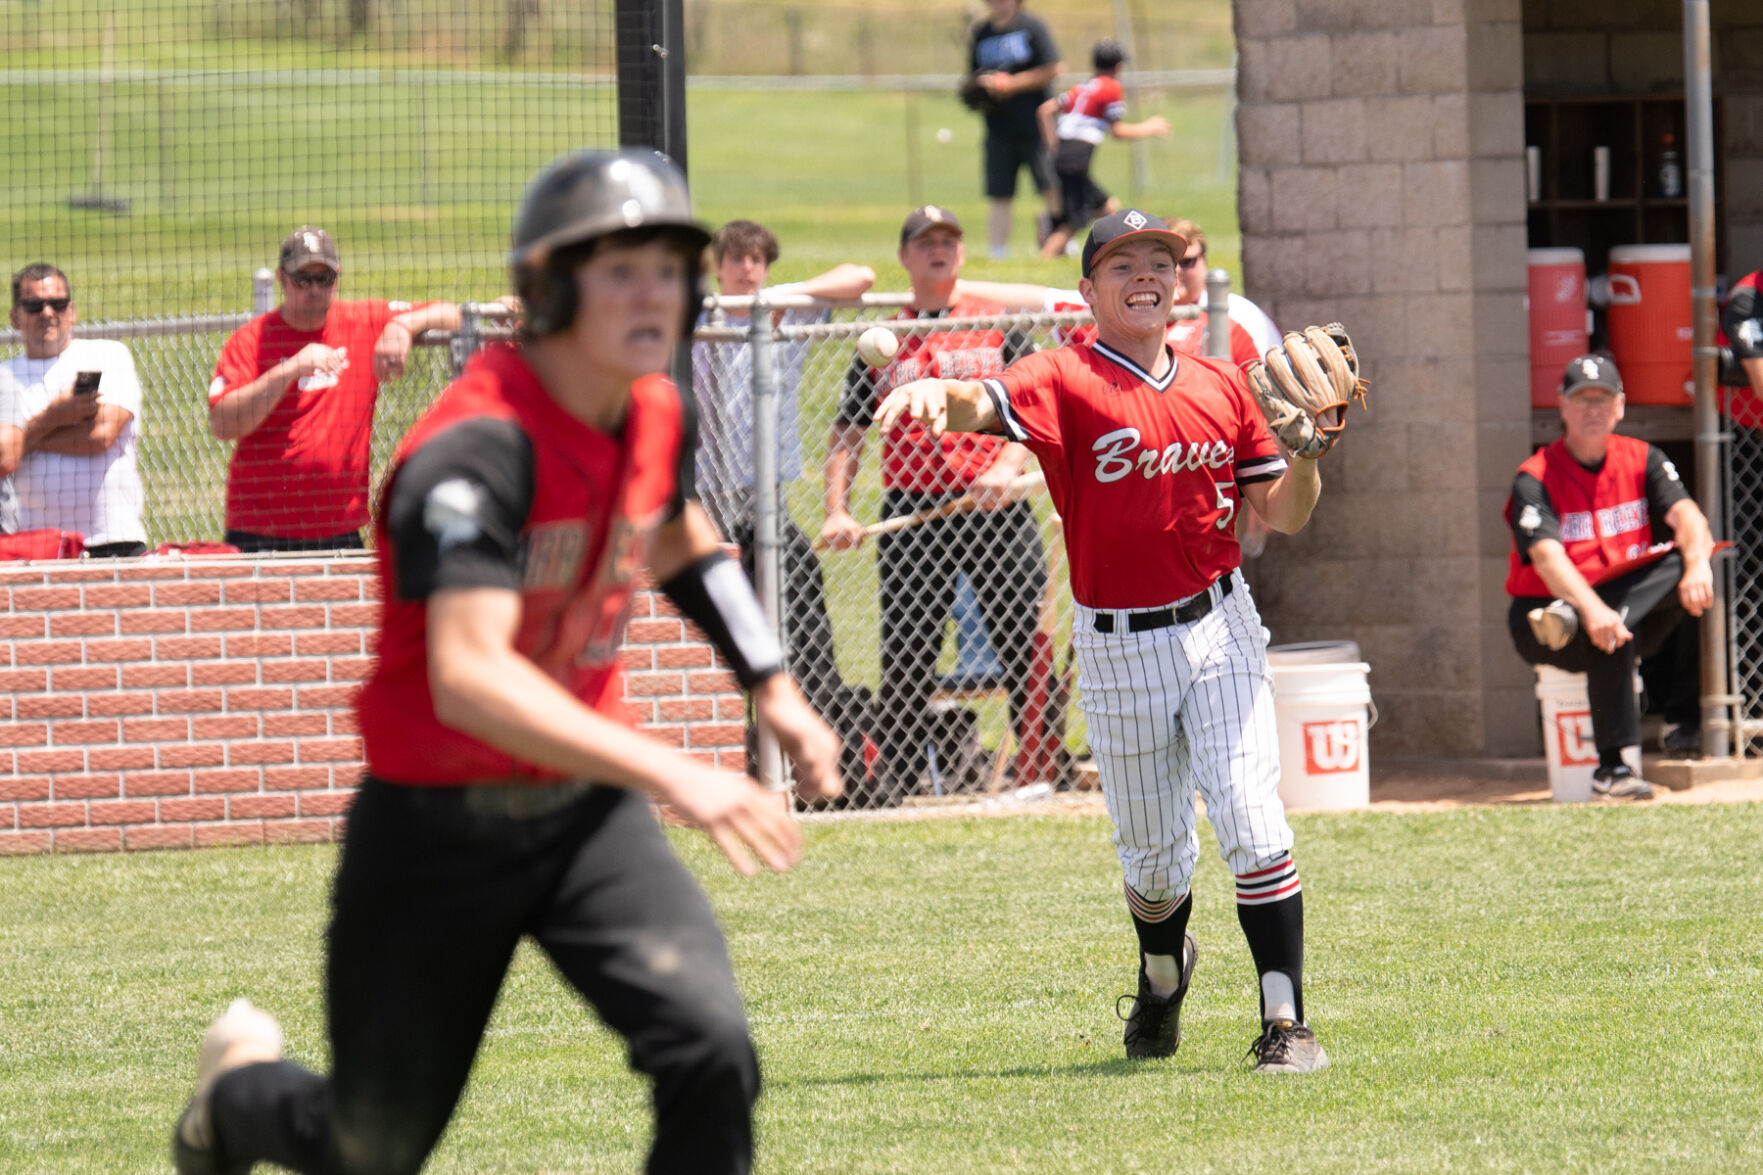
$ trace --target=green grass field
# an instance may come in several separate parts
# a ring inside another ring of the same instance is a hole
[[[759,1170],[774,1172],[1497,1171],[1752,1170],[1763,1160],[1763,1059],[1752,1006],[1763,979],[1757,884],[1744,871],[1763,832],[1763,808],[1747,805],[1505,809],[1295,816],[1309,927],[1307,1007],[1334,1065],[1306,1079],[1259,1079],[1239,1063],[1253,1033],[1254,981],[1209,830],[1204,829],[1193,926],[1202,951],[1177,1058],[1135,1065],[1123,1060],[1112,999],[1131,986],[1133,945],[1103,818],[1058,816],[812,824],[806,863],[792,875],[740,882],[699,836],[676,833],[676,844],[707,885],[727,929],[767,1073]],[[0,861],[0,1073],[0,1171],[163,1171],[167,1128],[188,1093],[200,1030],[234,995],[247,994],[282,1017],[295,1058],[323,1063],[319,946],[331,849],[279,849]],[[612,1172],[638,1169],[647,1131],[644,1089],[625,1072],[620,1044],[583,1012],[538,954],[524,950],[498,1009],[466,1100],[428,1170],[439,1172]]]

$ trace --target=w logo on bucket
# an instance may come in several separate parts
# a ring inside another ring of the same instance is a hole
[[[1359,719],[1340,719],[1328,721],[1304,723],[1302,728],[1305,748],[1306,769],[1309,774],[1345,773],[1359,770],[1362,758],[1363,728]]]
[[[1572,767],[1597,765],[1598,759],[1589,711],[1559,711],[1555,717],[1562,766]]]

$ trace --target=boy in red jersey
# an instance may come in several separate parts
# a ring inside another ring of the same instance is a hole
[[[693,221],[683,175],[653,151],[570,155],[534,179],[516,224],[511,262],[527,315],[523,342],[484,349],[406,437],[389,476],[376,526],[384,611],[377,663],[358,704],[369,770],[352,809],[335,884],[327,954],[327,1005],[333,1070],[326,1078],[282,1060],[275,1021],[240,1001],[210,1029],[199,1058],[197,1091],[174,1133],[179,1172],[243,1172],[264,1161],[306,1172],[414,1173],[424,1164],[459,1099],[517,941],[529,934],[628,1047],[632,1066],[651,1079],[657,1123],[648,1172],[747,1172],[760,1072],[722,938],[703,894],[669,850],[647,802],[652,795],[706,830],[740,873],[792,867],[802,844],[785,806],[745,777],[712,769],[631,730],[618,655],[637,577],[644,569],[717,644],[792,758],[805,796],[837,795],[837,741],[780,671],[781,653],[740,570],[691,496],[691,403],[662,374],[698,307],[699,256],[709,236]]]
[[[1062,191],[1061,212],[1041,249],[1044,259],[1063,255],[1070,240],[1096,217],[1117,211],[1119,203],[1095,182],[1090,173],[1094,150],[1111,136],[1124,141],[1168,135],[1168,122],[1159,115],[1136,123],[1124,121],[1125,95],[1118,78],[1127,56],[1118,42],[1107,38],[1096,43],[1091,53],[1095,76],[1039,106],[1036,117]]]
[[[413,304],[372,299],[339,301],[335,295],[342,268],[335,240],[321,228],[302,226],[283,240],[276,273],[283,299],[281,305],[238,329],[225,343],[207,394],[211,431],[218,440],[237,442],[229,464],[225,521],[225,540],[245,551],[325,550],[361,548],[360,528],[367,520],[372,420],[381,381],[402,376],[414,337],[430,329],[457,329],[461,322],[457,306],[443,302]]]
[[[1711,533],[1705,518],[1663,452],[1644,441],[1615,434],[1625,406],[1621,379],[1613,360],[1589,354],[1569,362],[1559,391],[1564,436],[1533,454],[1519,467],[1505,514],[1514,536],[1507,586],[1510,632],[1523,660],[1585,674],[1598,762],[1591,785],[1596,793],[1619,798],[1650,798],[1654,789],[1622,760],[1623,749],[1641,741],[1633,678],[1638,658],[1651,658],[1676,634],[1674,664],[1666,668],[1666,721],[1699,729],[1699,641],[1684,617],[1699,617],[1712,602]],[[1661,526],[1669,529],[1677,547],[1656,560],[1612,578],[1602,574],[1621,562],[1647,555]]]
[[[1279,759],[1264,630],[1243,579],[1233,521],[1244,501],[1273,529],[1290,534],[1306,524],[1321,489],[1314,461],[1284,458],[1238,368],[1231,363],[1175,354],[1164,335],[1186,242],[1153,216],[1131,209],[1096,222],[1083,249],[1080,293],[1095,315],[1098,340],[1025,357],[1000,375],[981,380],[923,379],[894,388],[877,414],[880,428],[911,418],[937,436],[947,431],[995,432],[1024,444],[1039,458],[1053,503],[1065,520],[1082,706],[1111,817],[1142,960],[1124,1035],[1129,1058],[1170,1056],[1180,1046],[1179,1013],[1198,956],[1189,923],[1189,883],[1198,854],[1194,792],[1200,790],[1237,887],[1237,912],[1260,978],[1262,1030],[1251,1049],[1262,1072],[1310,1072],[1328,1061],[1304,1017],[1301,982],[1303,930],[1301,883],[1290,853],[1293,839],[1278,796]]]

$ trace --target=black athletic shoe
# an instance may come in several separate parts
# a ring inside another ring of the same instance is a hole
[[[1613,798],[1651,799],[1654,793],[1652,784],[1637,775],[1625,763],[1612,768],[1598,768],[1593,774],[1592,789],[1596,794]]]
[[[234,1001],[206,1032],[199,1048],[196,1091],[175,1125],[172,1146],[174,1166],[179,1175],[246,1175],[251,1164],[230,1164],[219,1154],[209,1111],[214,1081],[223,1073],[239,1065],[278,1060],[282,1054],[284,1034],[273,1017],[241,998]]]
[[[1702,751],[1702,739],[1700,727],[1690,723],[1673,724],[1661,732],[1661,749],[1668,758],[1680,759],[1687,758],[1700,758]]]
[[[1262,1034],[1250,1047],[1247,1055],[1256,1058],[1255,1071],[1261,1073],[1306,1073],[1320,1071],[1328,1066],[1328,1057],[1310,1027],[1288,1020],[1265,1022]]]
[[[1121,995],[1116,1002],[1116,1014],[1125,1021],[1124,1042],[1128,1059],[1162,1058],[1174,1055],[1180,1044],[1180,1006],[1188,990],[1197,958],[1197,945],[1190,932],[1184,936],[1183,963],[1177,988],[1167,997],[1157,997],[1152,991],[1141,961],[1137,995]],[[1131,1010],[1123,1015],[1120,1003],[1124,1000],[1132,1000]]]

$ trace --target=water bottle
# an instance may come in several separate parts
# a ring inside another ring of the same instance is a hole
[[[1684,193],[1682,173],[1673,133],[1665,133],[1658,175],[1660,195],[1669,199],[1682,197]]]

